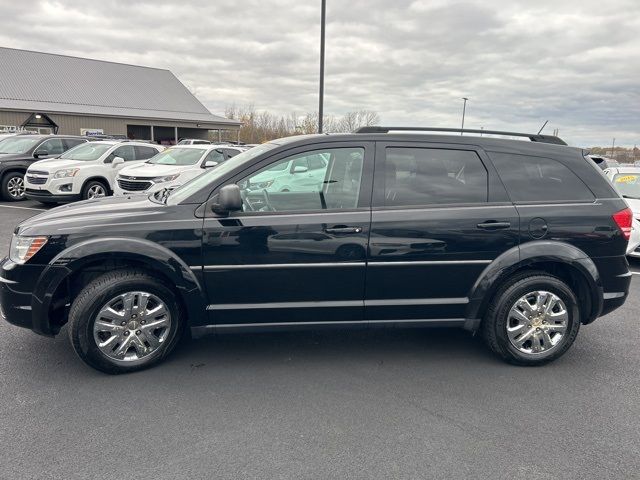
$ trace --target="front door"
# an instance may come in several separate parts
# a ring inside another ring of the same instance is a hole
[[[203,275],[208,296],[209,323],[224,327],[257,324],[362,322],[367,244],[369,232],[373,161],[373,144],[365,142],[340,142],[299,148],[275,155],[231,180],[240,186],[244,204],[242,212],[233,213],[228,217],[205,217],[203,232]]]
[[[430,144],[425,142],[412,144],[400,143],[378,143],[376,153],[376,169],[366,290],[366,317],[372,321],[423,319],[433,321],[445,320],[462,322],[467,308],[469,291],[482,272],[500,254],[518,245],[519,220],[517,211],[508,199],[493,167],[482,150],[452,145]]]

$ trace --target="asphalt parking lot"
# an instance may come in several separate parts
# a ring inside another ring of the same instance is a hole
[[[492,356],[477,339],[462,331],[437,329],[356,332],[332,331],[208,337],[184,346],[157,368],[123,376],[106,376],[84,365],[72,351],[64,331],[53,340],[1,322],[0,326],[0,479],[238,478],[494,478],[499,479],[640,478],[640,334],[638,314],[640,303],[640,263],[635,265],[631,297],[623,308],[583,329],[569,353],[551,365],[534,369],[509,366]],[[38,204],[25,202],[18,204],[0,204],[0,250],[5,256],[14,225],[38,212]]]

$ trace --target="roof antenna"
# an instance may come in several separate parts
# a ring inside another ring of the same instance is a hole
[[[546,120],[538,132],[538,134],[539,136],[547,124],[549,120]]]

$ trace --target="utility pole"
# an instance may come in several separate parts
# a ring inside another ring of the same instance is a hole
[[[326,12],[326,0],[321,0],[321,28],[320,51],[320,63],[319,96],[318,125],[318,133],[323,133],[323,118],[324,84],[325,50],[325,34]]]
[[[466,104],[468,100],[468,98],[466,97],[462,97],[463,101],[464,101],[463,106],[462,121],[461,130],[464,130],[464,125],[466,109]],[[461,131],[461,135],[463,135],[463,131]]]
[[[611,154],[611,159],[614,159],[615,140],[615,138],[613,138]]]

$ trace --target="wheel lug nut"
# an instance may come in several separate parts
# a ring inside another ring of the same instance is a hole
[[[135,333],[137,334],[135,335],[140,335],[141,333],[140,329],[139,331],[138,329]]]
[[[125,331],[124,334],[124,336],[128,336],[130,332],[129,331]]]
[[[138,315],[134,314],[130,317],[132,318],[136,318],[137,316]]]
[[[121,323],[121,326],[125,326],[126,324],[125,320],[124,322],[123,320]]]
[[[141,320],[140,324],[141,323],[143,326],[145,324],[145,320]]]

